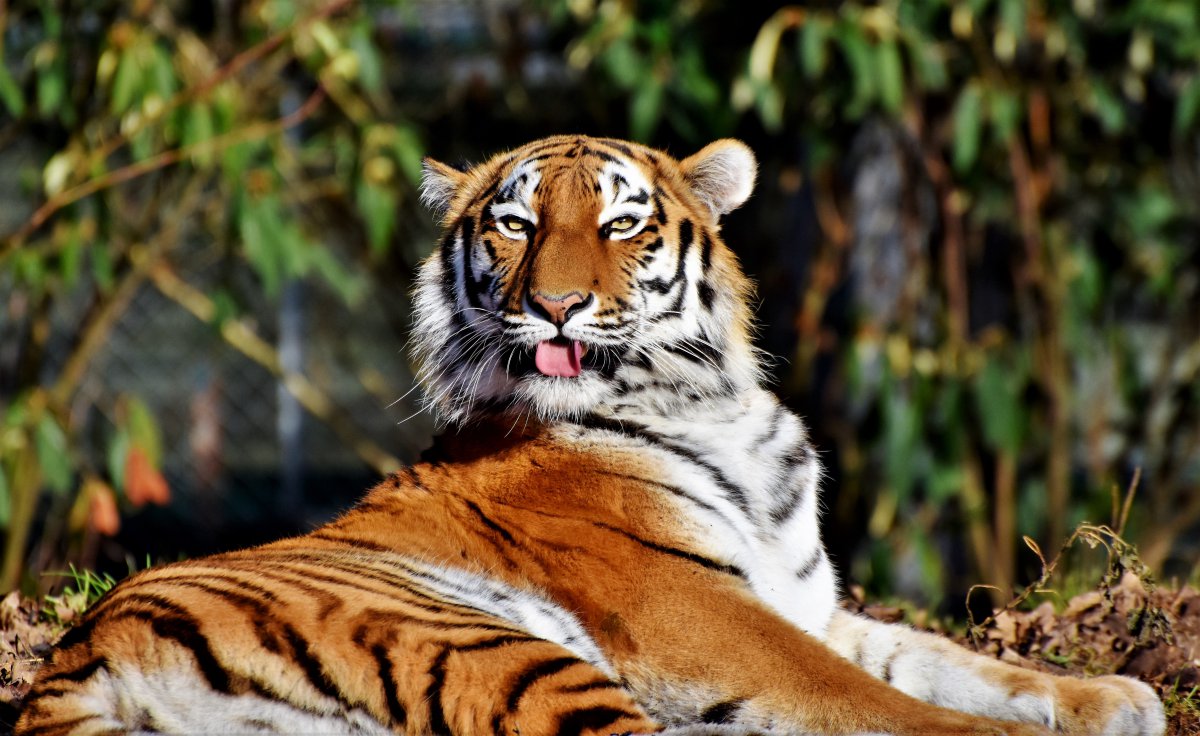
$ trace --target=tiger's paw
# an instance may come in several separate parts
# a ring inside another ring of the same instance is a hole
[[[1161,736],[1166,731],[1166,718],[1163,705],[1155,692],[1149,685],[1129,677],[1112,675],[1083,680],[1061,678],[1056,682],[1057,702],[1055,724],[1059,733],[1082,736]]]

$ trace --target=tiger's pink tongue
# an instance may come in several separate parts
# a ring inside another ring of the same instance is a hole
[[[581,342],[573,341],[556,341],[543,341],[538,344],[535,356],[535,364],[537,368],[543,375],[558,377],[577,377],[581,372],[581,360],[584,350]]]

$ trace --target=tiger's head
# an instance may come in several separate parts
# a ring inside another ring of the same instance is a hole
[[[414,346],[429,400],[444,419],[457,423],[481,414],[504,412],[532,415],[544,420],[575,416],[617,404],[642,405],[662,413],[713,395],[729,394],[759,382],[759,360],[750,340],[749,283],[719,235],[719,218],[742,204],[751,193],[757,168],[752,152],[738,140],[719,140],[681,161],[653,149],[627,142],[578,136],[559,136],[536,141],[465,171],[426,159],[422,195],[427,204],[444,216],[445,236],[420,269],[416,288]]]

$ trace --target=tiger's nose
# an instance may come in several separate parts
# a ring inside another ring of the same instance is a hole
[[[592,303],[593,295],[589,294],[585,297],[578,292],[572,292],[564,296],[548,296],[536,291],[531,296],[534,308],[539,313],[557,326],[562,326],[572,316]]]

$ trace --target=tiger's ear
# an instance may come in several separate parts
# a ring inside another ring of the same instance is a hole
[[[711,143],[695,154],[685,159],[680,163],[684,179],[694,193],[712,212],[715,219],[737,208],[745,202],[753,190],[757,169],[756,159],[750,148],[740,141],[732,139],[723,139]]]
[[[467,173],[452,166],[427,157],[423,159],[422,174],[422,181],[420,187],[420,196],[423,203],[437,214],[441,215],[446,213],[455,195],[466,181],[468,177]]]

